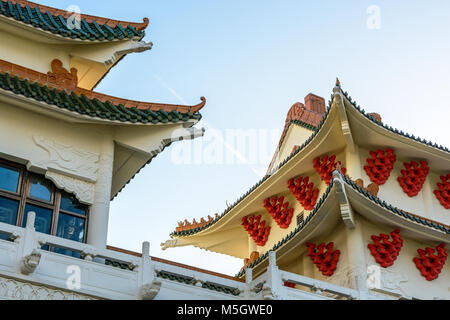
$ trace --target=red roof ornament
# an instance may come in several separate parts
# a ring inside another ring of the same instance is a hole
[[[332,276],[336,270],[340,255],[340,250],[333,251],[334,244],[335,243],[331,242],[327,244],[323,243],[319,244],[316,249],[316,245],[310,242],[306,243],[308,255],[319,270],[325,276]]]
[[[434,193],[436,197],[442,206],[446,209],[450,209],[450,174],[445,175],[447,176],[440,176],[440,180],[442,181],[437,183],[438,190],[434,190]]]
[[[295,179],[290,179],[288,182],[288,187],[291,192],[299,202],[303,206],[305,210],[312,210],[316,204],[319,192],[319,188],[314,188],[314,183],[310,182],[309,184],[309,177],[302,178],[301,176]]]
[[[70,72],[63,67],[63,63],[58,59],[54,59],[51,63],[52,72],[48,72],[48,82],[52,84],[56,85],[57,88],[66,90],[67,92],[71,92],[77,89],[78,84],[77,69],[75,68],[71,68]]]
[[[420,167],[417,162],[413,161],[410,163],[404,163],[405,170],[401,170],[401,176],[397,179],[404,192],[410,197],[416,196],[421,190],[429,172],[429,168],[427,162],[423,161],[420,161]]]
[[[274,197],[265,199],[264,202],[264,206],[268,212],[279,226],[280,228],[284,229],[288,228],[291,222],[294,210],[293,208],[289,208],[289,202],[284,202],[284,196],[279,197],[275,196]]]
[[[365,172],[369,177],[371,181],[379,185],[383,185],[389,178],[390,174],[393,169],[396,158],[396,156],[393,149],[388,148],[384,150],[379,149],[375,151],[369,151],[371,158],[367,158],[368,165],[364,167]]]
[[[392,241],[389,241],[389,235],[382,233],[378,236],[372,235],[371,238],[373,243],[367,245],[372,255],[380,266],[386,268],[393,265],[398,256],[401,249],[403,245],[403,241],[400,235],[400,231],[401,230],[397,229],[391,232]]]
[[[256,216],[252,216],[248,217],[242,217],[242,224],[246,230],[258,246],[264,246],[268,238],[270,231],[270,227],[266,225],[266,221],[261,221],[261,215]]]
[[[424,249],[426,250],[420,249],[416,250],[421,258],[416,257],[412,259],[417,268],[426,279],[426,280],[431,281],[437,279],[442,270],[445,263],[448,255],[446,252],[444,243],[442,243],[436,247],[436,250],[432,248],[428,247]]]
[[[339,168],[341,167],[341,168],[340,170],[344,176],[346,172],[346,168],[340,166],[342,166],[341,161],[335,162],[337,156],[333,155],[329,157],[326,155],[322,157],[323,158],[318,157],[313,160],[313,166],[320,176],[323,181],[328,185],[331,182],[332,176],[333,171]]]

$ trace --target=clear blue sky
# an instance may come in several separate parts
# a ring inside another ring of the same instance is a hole
[[[151,20],[145,40],[154,42],[154,48],[149,52],[129,55],[115,67],[96,90],[121,97],[157,102],[197,104],[200,96],[206,96],[208,102],[202,113],[208,125],[223,132],[228,129],[254,129],[281,130],[288,110],[292,104],[311,92],[329,99],[336,76],[340,78],[343,88],[366,110],[380,113],[387,124],[443,145],[450,146],[448,125],[450,93],[450,1],[366,1],[362,0],[346,1],[249,1],[166,0],[154,1],[59,1],[41,0],[40,3],[65,9],[70,5],[78,5],[83,13],[133,21],[147,17]],[[112,203],[108,240],[109,244],[139,252],[143,241],[151,241],[151,255],[234,275],[243,264],[240,260],[194,248],[179,248],[161,252],[159,244],[168,239],[178,221],[224,212],[226,201],[231,204],[261,178],[254,172],[266,168],[270,159],[253,165],[174,164],[172,152],[174,145],[155,158]],[[369,29],[366,22],[372,15],[366,12],[370,5],[377,5],[381,11],[380,29]],[[212,138],[208,132],[204,139]],[[272,142],[270,154],[275,150]]]

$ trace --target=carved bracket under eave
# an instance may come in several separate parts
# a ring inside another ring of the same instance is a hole
[[[140,298],[143,300],[153,300],[157,295],[160,291],[162,283],[159,279],[155,279],[151,282],[153,283],[145,284],[143,285],[140,290]]]
[[[22,274],[28,275],[34,272],[39,264],[41,259],[41,253],[37,250],[35,249],[28,255],[22,258],[20,268]]]
[[[74,194],[80,203],[90,205],[94,203],[94,194],[95,184],[88,182],[61,174],[60,174],[50,170],[46,172],[45,177],[50,180],[60,189],[62,189],[69,193]]]
[[[336,196],[339,202],[340,206],[341,216],[347,228],[351,229],[355,229],[355,224],[353,212],[346,193],[344,180],[343,182],[341,175],[338,171],[333,171],[333,181],[336,192]]]
[[[151,50],[153,46],[152,42],[139,41],[139,42],[134,41],[129,44],[129,47],[125,48],[124,48],[113,53],[113,55],[108,59],[102,62],[106,66],[111,66],[121,57],[130,53],[136,53],[143,52],[149,50]]]
[[[336,106],[339,112],[339,114],[341,122],[341,126],[345,141],[351,152],[355,152],[355,145],[351,130],[346,112],[345,107],[344,98],[339,87],[335,87],[334,92],[334,97],[333,102]]]
[[[184,247],[184,246],[193,245],[193,243],[191,243],[183,239],[169,239],[171,240],[166,240],[165,242],[160,244],[162,250],[164,251],[169,248]]]

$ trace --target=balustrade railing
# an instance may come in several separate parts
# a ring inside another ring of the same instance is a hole
[[[35,213],[29,212],[26,228],[0,223],[0,233],[9,235],[10,241],[0,240],[0,244],[11,252],[16,252],[15,264],[20,266],[21,276],[33,276],[41,263],[46,269],[64,265],[79,265],[86,270],[92,270],[89,264],[93,263],[98,266],[96,276],[107,274],[111,278],[102,282],[102,288],[98,289],[98,285],[86,285],[89,289],[86,293],[95,295],[95,290],[100,290],[98,296],[103,298],[126,297],[133,299],[152,299],[157,296],[163,283],[170,283],[185,286],[191,286],[191,290],[197,293],[198,298],[219,294],[217,298],[225,297],[245,299],[287,299],[318,298],[329,299],[331,294],[333,298],[358,299],[359,295],[356,290],[339,286],[285,271],[279,270],[276,264],[275,252],[269,252],[269,265],[267,271],[253,280],[251,269],[246,269],[246,282],[230,277],[222,277],[218,274],[197,269],[159,261],[153,261],[150,256],[149,242],[144,242],[141,256],[103,248],[98,248],[91,245],[36,232],[34,227]],[[79,253],[79,258],[41,250],[43,246],[50,248],[58,248]],[[106,259],[127,266],[127,271],[104,264]],[[307,290],[290,288],[283,285],[286,281],[297,284]],[[113,295],[107,295],[113,291],[109,287],[118,287]],[[48,278],[36,276],[34,281]],[[54,259],[58,260],[56,264],[50,264]],[[204,290],[208,290],[206,295],[201,294]],[[62,282],[52,284],[62,286]],[[60,269],[59,274],[64,274]]]

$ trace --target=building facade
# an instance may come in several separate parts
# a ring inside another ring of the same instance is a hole
[[[222,214],[195,222],[181,222],[163,248],[191,245],[245,259],[241,272],[232,277],[150,256],[149,242],[143,242],[141,254],[106,245],[110,201],[156,156],[174,142],[201,137],[204,131],[193,126],[201,119],[200,110],[207,104],[203,96],[197,105],[174,105],[125,99],[96,92],[95,87],[125,55],[150,50],[153,44],[143,41],[149,20],[137,23],[73,13],[23,0],[0,0],[0,196],[0,299],[289,299],[449,299],[450,274],[446,246],[450,241],[450,154],[448,149],[409,135],[383,124],[379,115],[364,113],[337,84],[327,108],[323,99],[310,93],[305,99],[305,104],[297,103],[289,111],[284,132],[266,176]]]

